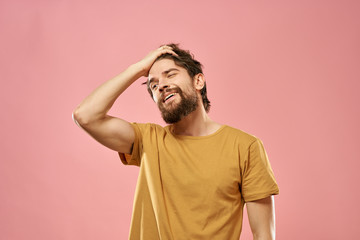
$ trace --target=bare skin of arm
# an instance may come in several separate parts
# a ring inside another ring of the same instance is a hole
[[[107,114],[110,109],[118,97],[134,82],[139,78],[143,76],[147,76],[152,65],[158,56],[168,53],[176,55],[169,46],[163,46],[151,52],[144,58],[140,61],[130,66],[120,74],[104,83],[97,88],[79,104],[73,112],[73,118],[76,124],[88,133],[96,140],[109,148],[122,153],[130,153],[135,136],[134,131],[130,123],[125,120],[111,116]]]
[[[251,202],[246,203],[249,222],[253,235],[253,240],[275,240],[275,215],[274,198],[275,197],[271,196],[266,198]]]

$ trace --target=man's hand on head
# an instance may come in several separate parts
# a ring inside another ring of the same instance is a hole
[[[178,56],[172,49],[170,46],[164,45],[160,47],[159,48],[152,51],[147,55],[140,61],[137,64],[141,67],[142,71],[142,76],[147,77],[150,69],[153,64],[158,57],[164,54],[171,54],[177,56]]]

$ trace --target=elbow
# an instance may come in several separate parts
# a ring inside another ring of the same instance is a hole
[[[79,126],[83,126],[88,124],[89,122],[89,118],[85,117],[85,115],[84,115],[79,107],[77,107],[72,113],[72,118],[75,123]]]
[[[256,240],[275,240],[275,232],[272,232],[271,231],[267,232],[255,233],[253,231],[253,239]]]

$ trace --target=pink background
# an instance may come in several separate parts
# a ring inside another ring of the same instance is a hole
[[[163,43],[178,42],[184,49],[190,49],[203,64],[212,106],[210,116],[216,121],[237,127],[262,139],[266,148],[280,188],[280,195],[276,197],[277,239],[354,239],[360,235],[359,183],[360,85],[360,1],[313,1],[144,1],[9,1],[1,0],[0,4],[1,138],[0,195],[0,240],[37,239],[67,240],[72,239],[127,239],[138,168],[122,166],[117,153],[102,146],[75,125],[71,117],[72,111],[92,90]],[[156,107],[139,80],[116,103],[110,113],[130,121],[163,123]],[[251,231],[245,219],[242,239],[251,239]]]

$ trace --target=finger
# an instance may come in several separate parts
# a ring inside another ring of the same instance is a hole
[[[173,49],[171,47],[167,45],[164,45],[159,48],[160,50],[169,49]]]
[[[160,51],[160,53],[161,55],[167,53],[177,56],[179,55],[177,54],[173,51],[173,48],[167,45],[164,45],[162,46],[156,50]]]
[[[177,56],[179,55],[177,54],[172,50],[170,49],[165,49],[161,51],[161,55],[164,54],[168,53],[169,54]]]
[[[179,55],[175,52],[171,50],[170,49],[170,53],[176,56],[177,56]]]

